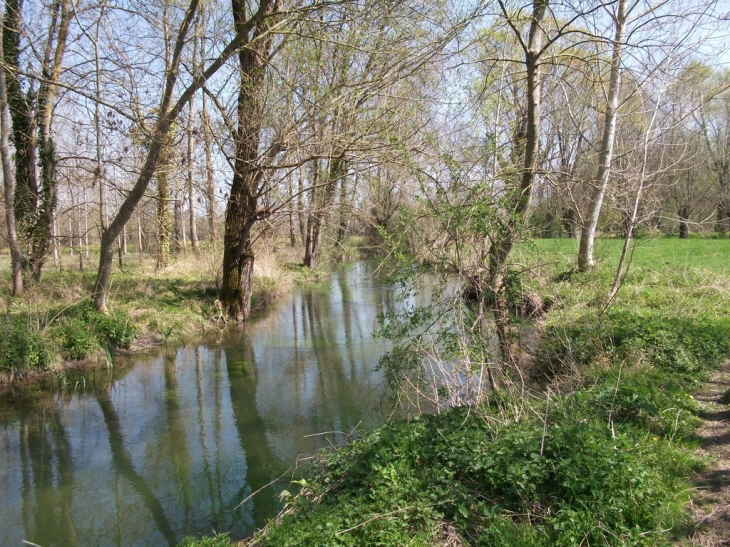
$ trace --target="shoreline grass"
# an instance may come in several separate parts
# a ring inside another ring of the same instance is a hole
[[[333,452],[322,455],[307,477],[289,487],[294,494],[284,511],[253,537],[239,542],[239,546],[275,547],[301,545],[425,545],[545,547],[556,545],[654,546],[681,543],[690,531],[691,476],[705,465],[696,454],[699,405],[691,395],[730,354],[730,278],[722,257],[730,256],[727,240],[640,240],[621,291],[608,309],[605,305],[621,240],[601,240],[598,269],[590,274],[562,276],[575,263],[570,240],[537,240],[516,251],[525,266],[524,282],[553,303],[540,325],[540,341],[523,375],[530,378],[527,388],[515,380],[515,387],[491,393],[484,403],[390,423]],[[185,547],[205,545],[189,537]]]
[[[157,270],[154,257],[131,253],[125,256],[122,270],[116,268],[112,278],[108,314],[98,314],[91,309],[90,298],[95,272],[92,268],[79,270],[76,256],[63,255],[61,269],[54,269],[50,260],[41,283],[33,287],[21,298],[12,298],[9,278],[0,285],[0,386],[85,363],[90,366],[107,363],[114,352],[133,352],[160,345],[177,343],[208,331],[226,327],[215,304],[218,296],[217,290],[222,251],[215,247],[203,247],[200,253],[187,252],[176,257],[168,267]],[[275,247],[271,245],[258,248],[254,270],[253,313],[258,313],[293,285],[308,278],[308,274],[285,266],[296,259],[297,250],[287,246]],[[0,269],[6,266],[7,256],[1,256]],[[93,265],[93,256],[85,262]]]

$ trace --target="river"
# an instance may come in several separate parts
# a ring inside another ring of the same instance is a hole
[[[382,374],[374,370],[382,350],[374,336],[378,314],[393,305],[392,291],[378,280],[370,263],[360,262],[337,269],[323,282],[299,288],[243,328],[232,328],[176,349],[115,359],[115,366],[68,373],[50,388],[0,401],[0,546],[21,546],[25,540],[44,547],[89,546],[143,546],[174,545],[187,535],[205,535],[217,531],[229,531],[233,540],[247,537],[280,509],[280,492],[287,487],[292,468],[318,449],[342,443],[355,430],[372,428],[383,422],[380,405],[384,388]]]

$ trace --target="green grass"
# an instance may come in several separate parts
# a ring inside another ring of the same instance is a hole
[[[541,326],[541,335],[529,368],[522,371],[532,391],[494,391],[484,404],[393,422],[334,452],[324,454],[305,480],[291,486],[296,493],[286,511],[247,543],[254,546],[335,545],[441,545],[453,540],[460,545],[533,547],[589,545],[596,546],[672,545],[685,532],[688,521],[686,507],[692,491],[687,478],[703,465],[694,454],[698,407],[689,391],[730,355],[730,281],[728,267],[730,240],[672,239],[638,240],[631,269],[615,301],[605,307],[622,242],[618,239],[602,239],[597,242],[595,272],[562,276],[574,267],[577,241],[566,239],[536,240],[519,247],[514,255],[521,281],[553,303]]]
[[[662,238],[633,240],[632,269],[660,271],[667,269],[676,271],[707,270],[719,275],[728,275],[730,271],[730,239],[693,239]],[[536,239],[524,244],[516,252],[518,258],[525,257],[532,263],[541,264],[556,271],[566,271],[576,266],[579,239],[557,238],[553,239]],[[596,240],[595,257],[602,269],[611,269],[616,267],[619,255],[624,241],[618,238],[600,238]]]
[[[54,269],[52,260],[47,263],[41,283],[30,288],[22,298],[13,298],[11,294],[10,275],[4,276],[0,285],[0,310],[5,312],[0,318],[0,371],[12,377],[23,375],[27,372],[49,370],[61,361],[105,359],[116,348],[129,348],[135,336],[146,343],[174,343],[209,328],[216,328],[215,319],[219,316],[214,303],[218,295],[216,285],[221,260],[219,249],[210,248],[197,255],[190,252],[176,258],[169,267],[161,271],[155,270],[154,257],[144,256],[141,263],[137,254],[126,255],[122,270],[117,267],[116,256],[108,304],[109,315],[91,312],[90,297],[96,273],[95,266],[98,256],[93,255],[86,261],[84,271],[78,270],[77,258],[66,254],[62,258],[62,270]],[[262,309],[293,281],[294,276],[280,267],[278,257],[261,250],[257,260],[263,267],[258,268],[254,279],[253,310]],[[8,256],[0,256],[0,268],[9,274],[10,266]]]

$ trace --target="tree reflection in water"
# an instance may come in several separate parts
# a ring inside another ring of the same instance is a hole
[[[371,336],[377,326],[377,314],[392,305],[389,290],[371,277],[372,268],[360,263],[336,272],[323,283],[298,289],[262,317],[241,328],[213,334],[209,339],[158,355],[119,357],[111,369],[91,369],[65,375],[65,388],[29,391],[19,398],[0,400],[0,521],[0,545],[20,545],[24,539],[45,547],[86,545],[137,546],[175,545],[186,535],[210,534],[213,530],[230,531],[233,540],[247,536],[280,509],[279,493],[289,484],[267,485],[297,463],[297,457],[345,440],[354,429],[379,424],[381,417],[368,411],[379,403],[383,376],[375,370],[381,349]],[[241,501],[258,491],[243,505]]]

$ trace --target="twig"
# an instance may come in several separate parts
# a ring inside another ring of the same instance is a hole
[[[289,468],[283,473],[279,476],[250,494],[245,498],[237,505],[234,507],[234,511],[239,508],[248,501],[254,496],[266,488],[274,484],[280,480],[293,469]]]
[[[384,517],[405,511],[418,507],[419,506],[413,505],[402,508],[400,508],[390,512],[376,515],[364,521],[357,525],[352,527],[345,530],[338,531],[335,535],[341,535],[347,533],[363,526],[370,522],[378,519]],[[441,502],[430,504],[431,506],[443,504],[448,503],[455,501],[454,499]]]

